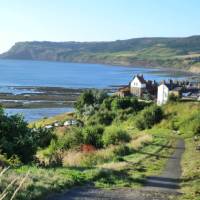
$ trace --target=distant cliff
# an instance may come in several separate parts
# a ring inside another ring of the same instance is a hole
[[[21,42],[17,43],[7,52],[0,55],[0,58],[5,59],[17,59],[42,60],[72,62],[91,63],[100,63],[117,65],[138,66],[168,67],[182,69],[200,73],[200,36],[190,36],[192,37],[178,38],[140,38],[125,40],[120,40],[109,42],[36,42],[38,41],[30,42]]]

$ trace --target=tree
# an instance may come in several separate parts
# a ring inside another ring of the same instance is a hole
[[[43,147],[48,146],[53,136],[53,134],[48,130],[49,131],[42,129],[32,129],[28,127],[28,123],[24,120],[23,116],[19,115],[8,116],[4,114],[4,113],[1,108],[0,111],[0,148],[9,158],[15,155],[19,157],[22,162],[26,163],[32,160],[35,153],[38,147]]]
[[[85,90],[80,96],[75,104],[75,107],[77,111],[81,114],[85,113],[86,112],[87,114],[87,109],[93,107],[94,109],[98,109],[100,104],[104,101],[105,98],[107,98],[107,93],[105,91],[93,90]]]

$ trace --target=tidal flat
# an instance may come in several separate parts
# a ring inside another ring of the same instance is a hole
[[[66,88],[58,87],[50,87],[28,86],[9,86],[10,92],[1,92],[0,95],[0,104],[5,108],[56,108],[69,107],[73,107],[74,103],[81,93],[88,89],[87,88],[81,89]],[[104,89],[111,93],[113,91],[110,89]]]

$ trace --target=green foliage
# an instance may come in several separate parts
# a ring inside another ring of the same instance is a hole
[[[42,129],[30,129],[28,126],[27,122],[25,122],[23,117],[20,115],[7,116],[4,113],[1,108],[0,115],[0,148],[8,157],[9,158],[15,155],[16,155],[20,158],[22,162],[28,162],[32,160],[35,153],[38,147],[44,147],[48,145],[53,137],[53,135],[51,132],[41,128]]]
[[[107,93],[104,91],[92,90],[88,90],[83,93],[82,93],[78,99],[75,104],[75,109],[81,114],[82,114],[90,110],[90,113],[92,113],[91,111],[98,107],[103,101],[107,96]]]
[[[85,105],[90,106],[88,105],[93,105],[95,103],[95,99],[93,95],[92,90],[88,90],[86,91],[80,95],[80,96],[76,102],[75,105],[75,107],[77,110],[78,111],[81,113],[83,112],[83,109]]]
[[[179,121],[179,128],[183,133],[187,131],[188,132],[192,133],[192,135],[200,135],[200,111],[195,112],[197,113],[191,114],[190,115],[189,119],[183,121],[180,123]]]
[[[88,126],[83,129],[83,140],[85,144],[89,144],[95,146],[97,148],[99,148],[103,146],[102,140],[102,136],[104,131],[104,128],[102,126],[98,125],[94,126]]]
[[[118,97],[119,98],[116,98],[113,100],[111,105],[113,110],[117,110],[122,109],[132,108],[134,111],[138,111],[140,109],[140,105],[137,99],[135,98],[130,97],[126,97],[122,98]]]
[[[106,129],[103,135],[103,142],[105,146],[107,146],[111,144],[115,145],[118,144],[125,142],[129,142],[131,138],[130,137],[128,133],[124,130],[122,130],[122,129],[115,126],[113,126],[106,128]]]
[[[175,95],[176,94],[171,93],[173,94],[170,94],[168,98],[168,102],[176,102],[180,101],[180,97]]]
[[[24,162],[30,161],[36,150],[36,146],[35,144],[33,132],[28,128],[28,124],[24,121],[23,117],[19,115],[15,115],[10,117],[4,116],[6,115],[1,115],[0,118],[0,147],[4,153],[5,153],[10,157],[15,154],[19,156],[22,160]]]
[[[162,110],[161,107],[159,107],[155,105],[148,107],[143,110],[140,115],[136,120],[135,123],[136,127],[140,130],[148,129],[152,127],[154,124],[158,123],[163,119],[164,115]]]
[[[38,127],[40,128],[35,129],[37,128],[33,128],[32,131],[34,135],[35,145],[36,143],[37,147],[43,148],[48,146],[50,144],[51,140],[56,138],[56,136],[54,135],[52,130],[51,129],[47,129],[42,127]]]
[[[129,108],[121,110],[116,111],[115,117],[116,115],[115,119],[115,123],[116,122],[119,123],[117,122],[122,122],[128,119],[132,116],[136,115],[137,111],[136,113],[132,108]]]
[[[100,109],[106,110],[110,110],[113,108],[111,107],[112,101],[117,97],[111,96],[110,96],[105,99],[104,100],[101,105]]]
[[[130,154],[132,152],[131,148],[130,148],[126,145],[124,144],[119,145],[117,148],[115,148],[113,153],[118,156],[124,156]]]
[[[97,112],[89,118],[88,123],[92,125],[98,124],[105,125],[110,125],[115,117],[115,114],[113,112],[104,110],[103,111],[99,111]]]
[[[60,149],[65,149],[65,150],[79,146],[83,143],[83,138],[82,129],[80,128],[72,128],[71,130],[67,132],[64,136],[59,139],[58,142],[61,145],[57,145],[60,146]]]

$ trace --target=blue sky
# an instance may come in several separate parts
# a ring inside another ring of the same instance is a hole
[[[139,37],[162,36],[187,36],[200,34],[200,0],[0,0],[0,52],[8,50],[15,42],[22,41],[42,40],[57,41],[104,41]]]

